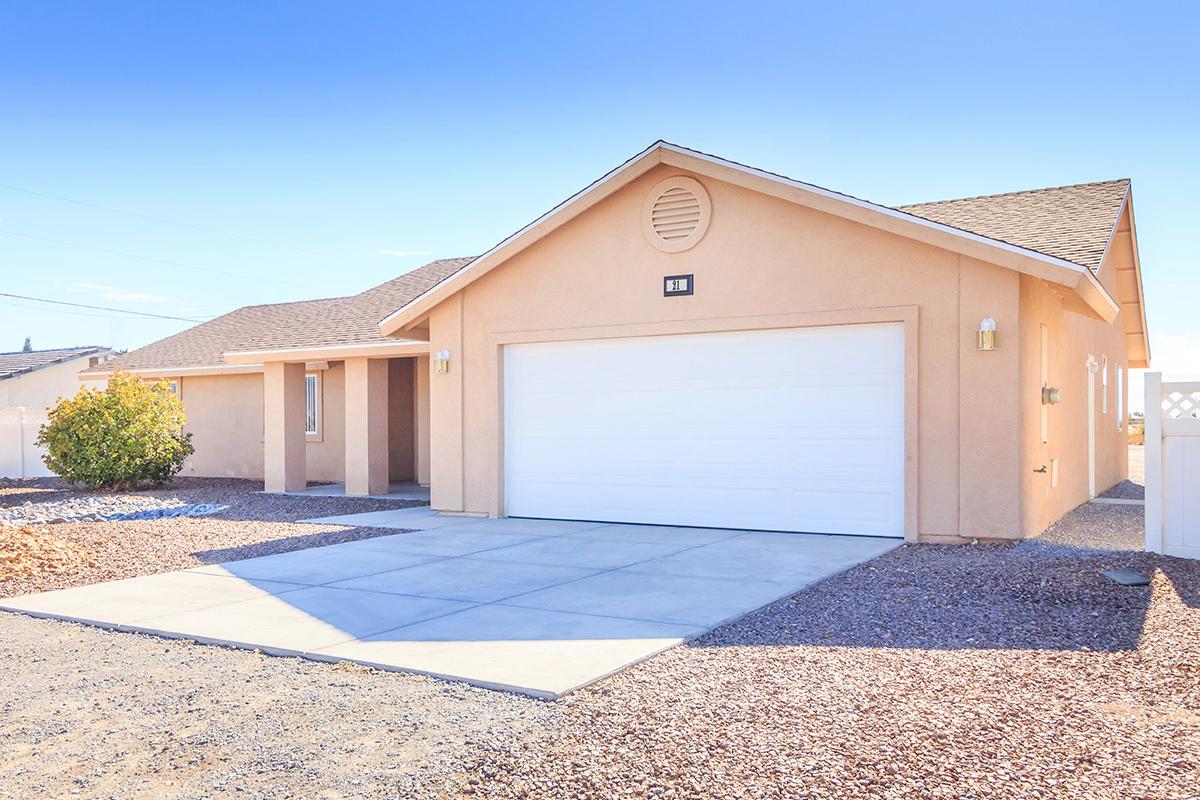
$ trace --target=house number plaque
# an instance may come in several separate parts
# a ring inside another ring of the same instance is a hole
[[[694,287],[694,274],[664,276],[664,297],[692,295]]]

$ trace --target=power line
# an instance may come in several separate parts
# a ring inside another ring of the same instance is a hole
[[[166,315],[123,309],[69,302],[26,296],[4,292],[0,292],[0,296],[24,300],[88,309],[114,312],[152,318],[191,322],[203,322],[203,319]]]
[[[53,308],[46,308],[8,301],[0,301],[1,305],[24,310],[84,317],[98,319],[121,320],[130,320],[126,317],[122,317],[112,314],[100,314]],[[148,321],[135,319],[131,321]]]
[[[221,236],[255,242],[271,246],[290,249],[310,255],[328,258],[333,256],[292,245],[242,234],[228,232],[196,225],[111,207],[54,194],[42,192],[7,184],[0,183],[0,188],[86,207],[154,222]]]
[[[264,282],[281,285],[291,285],[284,282],[215,268],[204,267],[168,260],[96,247],[80,243],[28,234],[0,228],[0,233],[27,239],[47,242],[84,249],[97,252],[182,268],[243,278],[257,279]]]

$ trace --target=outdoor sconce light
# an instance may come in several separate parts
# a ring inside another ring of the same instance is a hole
[[[984,351],[991,351],[996,349],[996,324],[993,318],[986,318],[981,321],[979,329],[977,333],[977,350]]]
[[[441,350],[434,354],[433,359],[433,372],[440,374],[448,373],[449,369],[449,364],[450,354],[448,350]]]
[[[1042,390],[1042,403],[1045,405],[1053,405],[1061,402],[1061,394],[1058,388],[1043,385]]]

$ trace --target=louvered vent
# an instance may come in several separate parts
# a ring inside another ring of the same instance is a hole
[[[679,253],[694,247],[704,236],[712,218],[712,206],[708,192],[700,182],[688,176],[675,176],[658,182],[646,195],[643,204],[642,228],[647,241],[658,250],[670,253]]]
[[[651,224],[655,233],[662,239],[667,241],[685,239],[693,233],[701,222],[702,212],[700,202],[696,195],[688,189],[681,187],[673,187],[662,193],[654,203],[651,212]]]

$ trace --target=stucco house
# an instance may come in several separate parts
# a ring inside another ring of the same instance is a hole
[[[0,353],[0,477],[9,478],[38,477],[52,475],[41,460],[45,452],[35,444],[39,427],[46,420],[46,412],[61,397],[71,397],[81,388],[78,376],[81,371],[100,366],[112,351],[108,347],[94,346]]]
[[[270,491],[300,490],[309,480],[344,481],[348,494],[378,493],[392,480],[412,479],[431,486],[431,504],[441,513],[558,518],[901,537],[928,543],[1029,536],[1126,476],[1125,411],[1128,369],[1148,367],[1149,353],[1130,182],[1119,180],[890,208],[677,146],[658,142],[480,256],[436,262],[354,296],[241,309],[130,353],[91,375],[118,368],[177,381],[197,449],[189,473],[263,478]]]

